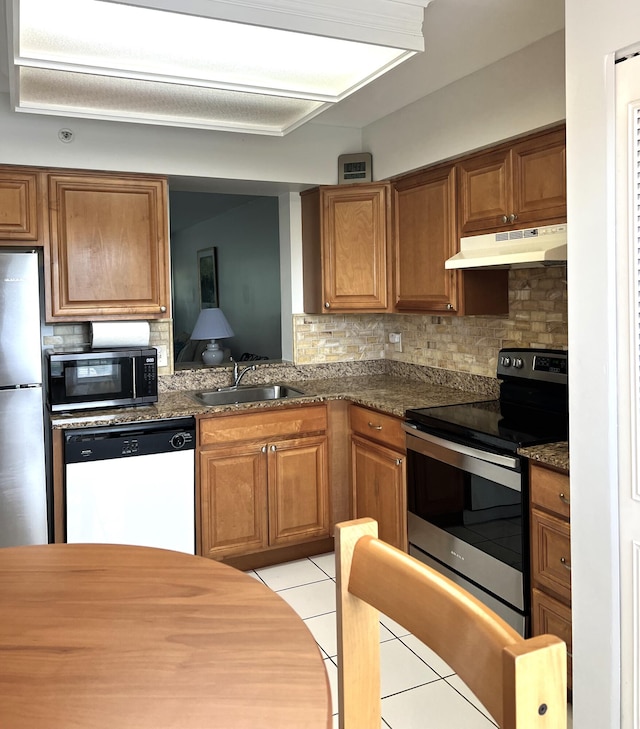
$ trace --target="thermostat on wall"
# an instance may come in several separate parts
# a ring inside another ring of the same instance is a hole
[[[369,153],[362,153],[358,154],[347,154],[338,156],[338,183],[368,182],[372,182],[372,155]]]

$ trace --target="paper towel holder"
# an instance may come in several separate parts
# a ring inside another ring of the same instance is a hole
[[[196,340],[210,340],[202,354],[203,361],[205,365],[211,365],[220,364],[224,357],[224,352],[220,347],[216,339],[233,337],[234,333],[227,320],[224,314],[220,308],[207,308],[201,310],[190,338]]]

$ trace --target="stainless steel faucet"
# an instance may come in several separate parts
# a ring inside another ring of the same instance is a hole
[[[238,387],[242,379],[247,372],[256,370],[256,365],[247,366],[239,372],[239,363],[231,358],[234,364],[233,373],[233,387]]]

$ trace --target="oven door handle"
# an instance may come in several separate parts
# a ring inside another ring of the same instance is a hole
[[[406,422],[403,422],[402,426],[406,433],[409,435],[465,456],[469,456],[485,462],[512,469],[517,471],[520,462],[519,458],[485,451],[444,439],[425,432]]]

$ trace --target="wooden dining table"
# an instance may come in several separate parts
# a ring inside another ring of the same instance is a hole
[[[0,728],[13,729],[328,729],[332,719],[330,690],[321,653],[304,622],[283,599],[253,577],[221,563],[199,557],[166,550],[118,545],[59,544],[0,548]]]

